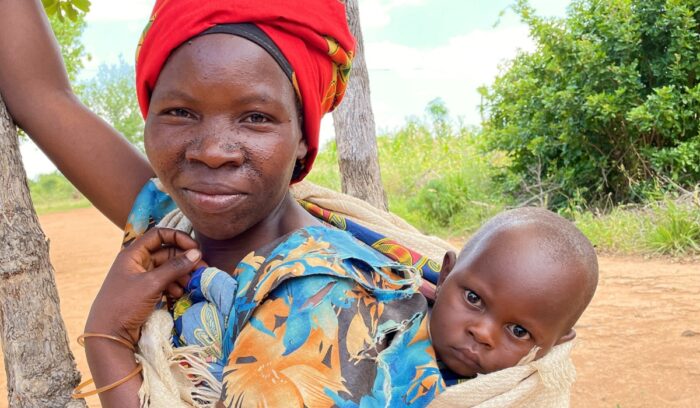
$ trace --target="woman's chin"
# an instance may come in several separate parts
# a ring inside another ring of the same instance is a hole
[[[240,225],[231,222],[232,218],[224,220],[217,221],[211,219],[203,222],[199,222],[195,219],[191,220],[193,229],[198,237],[210,239],[210,240],[223,241],[230,240],[238,236],[247,230],[251,226],[244,225]]]

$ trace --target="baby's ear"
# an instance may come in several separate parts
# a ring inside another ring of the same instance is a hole
[[[437,284],[439,287],[443,283],[449,274],[453,269],[455,265],[456,261],[456,253],[453,251],[448,251],[444,256]]]
[[[574,339],[576,337],[576,333],[574,329],[572,328],[563,336],[557,341],[555,345],[558,345]]]

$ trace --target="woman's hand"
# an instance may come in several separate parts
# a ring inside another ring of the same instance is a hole
[[[120,252],[112,266],[92,306],[84,331],[108,334],[119,336],[133,344],[138,342],[141,328],[167,290],[170,295],[179,296],[182,292],[181,285],[186,285],[190,272],[202,264],[201,253],[197,248],[197,243],[187,234],[171,229],[153,228]]]

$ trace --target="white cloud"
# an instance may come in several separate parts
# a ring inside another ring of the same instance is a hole
[[[514,57],[519,49],[527,51],[534,49],[534,45],[528,34],[527,27],[520,25],[515,27],[497,28],[490,30],[475,30],[465,35],[453,37],[447,43],[434,48],[415,48],[386,41],[366,44],[367,62],[369,70],[392,71],[408,79],[427,79],[458,75],[470,81],[485,81],[493,78],[499,64]]]
[[[424,4],[427,0],[359,0],[360,20],[363,28],[379,28],[384,27],[390,23],[391,19],[391,11],[396,8],[406,6],[414,6]]]
[[[407,115],[421,115],[427,103],[438,96],[444,100],[454,117],[462,116],[467,124],[480,124],[478,107],[480,100],[477,87],[491,83],[497,74],[499,65],[514,57],[519,50],[532,50],[534,45],[528,34],[528,29],[524,24],[487,30],[475,30],[464,35],[453,37],[446,43],[436,47],[427,49],[416,48],[389,42],[366,43],[367,62],[370,73],[374,110],[378,128],[392,128],[400,125]]]

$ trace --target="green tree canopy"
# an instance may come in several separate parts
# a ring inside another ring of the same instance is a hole
[[[700,0],[573,0],[565,19],[547,19],[536,16],[526,0],[519,0],[514,8],[529,26],[537,47],[533,53],[520,53],[502,72],[491,87],[483,89],[485,118],[484,129],[492,147],[506,151],[511,159],[508,169],[521,182],[519,189],[546,195],[551,199],[548,204],[553,207],[563,206],[568,199],[577,198],[590,205],[597,205],[604,201],[623,202],[640,199],[639,193],[657,180],[667,180],[687,186],[700,181],[700,27]]]
[[[108,122],[133,144],[143,151],[143,120],[141,116],[135,90],[134,67],[126,63],[120,55],[119,63],[112,65],[101,64],[95,77],[81,84],[80,95],[84,103],[94,112]]]
[[[80,38],[85,28],[86,23],[82,14],[76,16],[75,19],[67,19],[59,17],[57,14],[53,14],[48,16],[54,33],[59,44],[70,82],[75,83],[78,74],[84,66],[83,59],[89,57],[86,53],[84,45],[81,43]]]
[[[57,18],[63,21],[66,17],[70,20],[74,21],[83,16],[89,11],[91,4],[90,0],[42,0],[42,4],[48,16]]]

